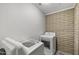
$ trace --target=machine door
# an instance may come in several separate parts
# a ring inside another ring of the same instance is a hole
[[[48,48],[49,50],[50,48],[50,41],[40,40],[44,43],[44,47]]]

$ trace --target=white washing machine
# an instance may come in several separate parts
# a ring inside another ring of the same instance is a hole
[[[40,36],[40,41],[44,43],[44,51],[46,55],[51,55],[55,54],[56,50],[56,34],[53,32],[44,32],[46,33]]]

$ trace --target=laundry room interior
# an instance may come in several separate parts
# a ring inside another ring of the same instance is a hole
[[[79,55],[79,3],[0,3],[0,55]]]

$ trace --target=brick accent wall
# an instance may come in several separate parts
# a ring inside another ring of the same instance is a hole
[[[46,31],[52,32],[56,32],[57,38],[57,43],[58,41],[57,46],[58,50],[64,52],[72,53],[73,55],[74,51],[74,33],[73,35],[74,31],[74,9],[69,9],[71,10],[68,10],[56,13],[49,15],[46,16]]]

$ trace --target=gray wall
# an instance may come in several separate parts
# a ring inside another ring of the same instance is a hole
[[[42,34],[45,30],[45,17],[40,11],[40,10],[33,5],[31,4],[26,4],[28,3],[24,4],[0,4],[0,39],[2,39],[6,37],[11,37],[15,39],[15,40],[22,41],[26,40],[27,38],[31,38],[38,39],[40,34]]]

